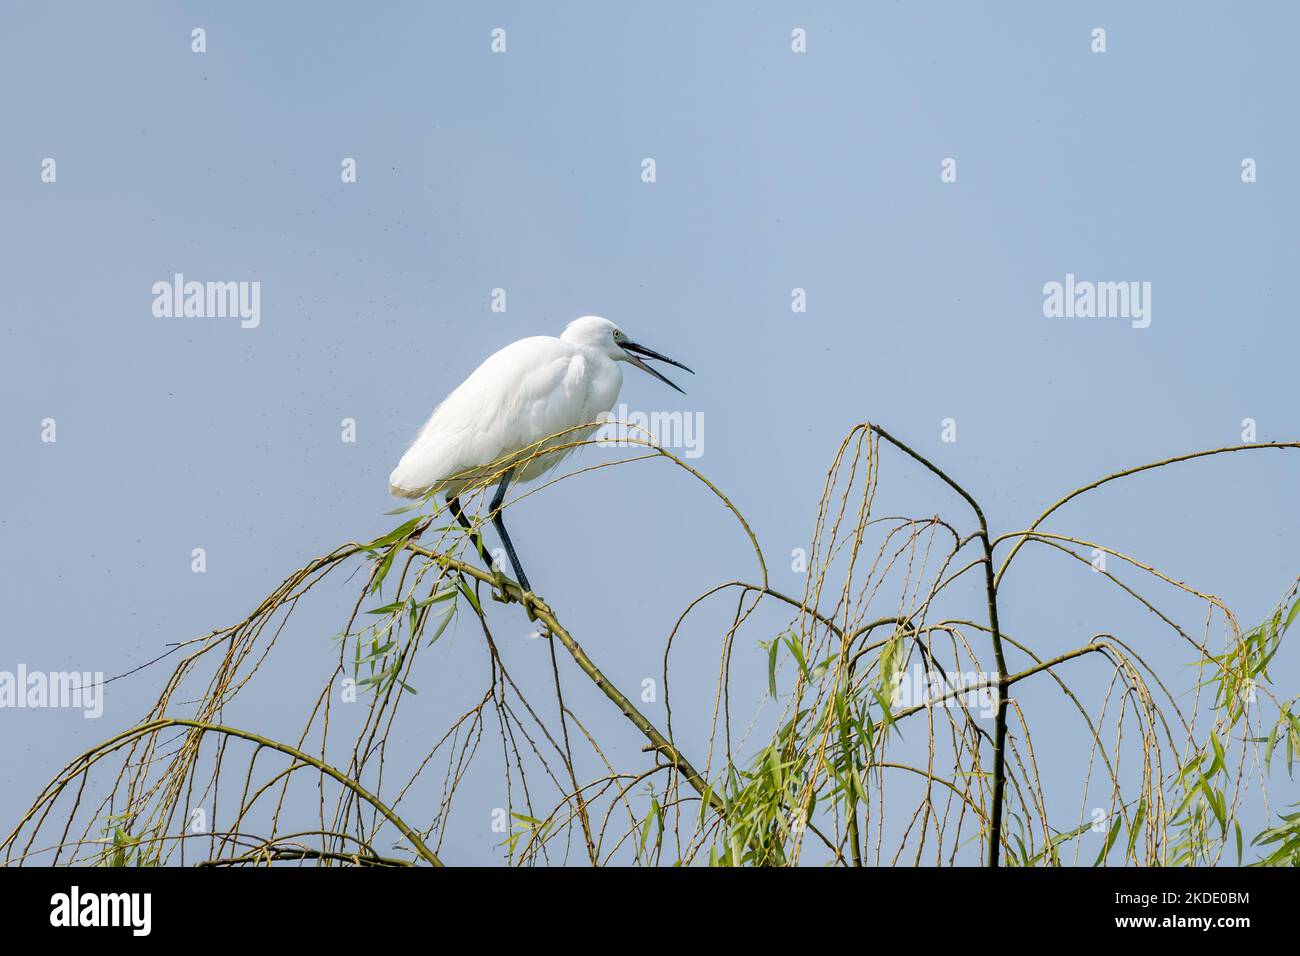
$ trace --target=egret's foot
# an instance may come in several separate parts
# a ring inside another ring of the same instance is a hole
[[[525,591],[522,595],[521,601],[528,615],[530,621],[538,621],[538,612],[549,613],[551,610],[546,602],[537,596],[531,591]]]
[[[507,578],[501,570],[494,568],[492,570],[493,581],[492,586],[492,599],[499,603],[509,603],[509,598],[506,587]]]

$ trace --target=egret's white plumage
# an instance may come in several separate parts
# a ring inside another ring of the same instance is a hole
[[[569,323],[560,337],[539,336],[520,339],[492,355],[438,405],[390,476],[390,493],[400,497],[419,497],[433,490],[455,497],[467,486],[519,461],[513,480],[534,479],[554,468],[572,448],[531,458],[535,444],[577,426],[589,425],[548,442],[543,448],[580,441],[596,429],[591,423],[614,406],[623,381],[620,362],[630,362],[668,381],[629,352],[672,361],[630,341],[612,321],[596,316],[585,316]]]
[[[673,383],[637,356],[661,360],[690,371],[685,366],[632,341],[613,323],[598,316],[585,316],[570,323],[559,338],[538,335],[515,342],[489,357],[435,409],[390,476],[390,493],[402,497],[418,497],[434,492],[447,495],[449,511],[469,534],[485,563],[492,565],[481,536],[463,512],[458,497],[465,488],[501,473],[488,513],[507,551],[531,617],[536,601],[503,521],[502,503],[510,481],[535,478],[554,468],[576,443],[597,429],[599,416],[613,408],[623,381],[619,362],[630,362],[677,389]]]

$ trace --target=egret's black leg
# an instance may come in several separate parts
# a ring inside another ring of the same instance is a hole
[[[493,564],[491,556],[487,551],[480,534],[475,531],[472,524],[465,515],[456,496],[448,495],[447,500],[450,511],[461,525],[465,528],[476,547],[480,556],[489,569],[492,570]]]
[[[489,510],[494,525],[505,547],[520,587],[526,592],[531,592],[531,588],[519,560],[504,524],[500,510],[508,486],[513,476],[514,468],[506,470],[499,483],[493,499],[490,505]]]

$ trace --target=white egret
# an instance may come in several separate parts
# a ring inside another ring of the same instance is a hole
[[[492,569],[492,562],[461,508],[458,497],[465,489],[505,468],[488,509],[527,602],[534,597],[502,519],[501,505],[511,480],[532,480],[552,470],[573,448],[539,452],[582,440],[599,426],[589,424],[614,407],[623,381],[619,362],[629,362],[681,392],[680,388],[637,356],[659,360],[691,372],[685,365],[630,340],[616,324],[599,316],[584,316],[569,323],[560,337],[538,336],[518,340],[489,357],[437,406],[390,476],[390,494],[411,499],[433,493],[445,493],[451,513],[472,536],[485,563]]]

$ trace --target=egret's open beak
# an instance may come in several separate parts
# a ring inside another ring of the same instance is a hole
[[[658,371],[636,356],[642,355],[650,359],[659,360],[694,374],[692,370],[683,364],[650,349],[635,343],[626,341],[619,344],[628,354],[628,360],[637,367],[645,371],[676,390],[680,393],[685,394],[684,390],[679,387]]]

